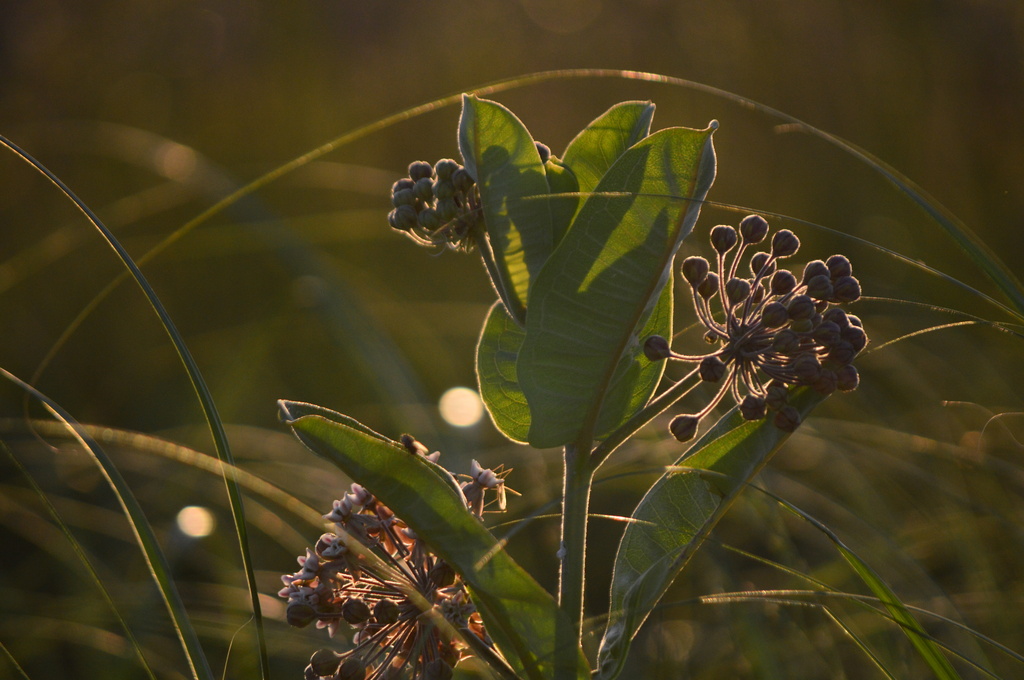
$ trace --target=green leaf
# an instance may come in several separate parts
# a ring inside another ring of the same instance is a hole
[[[624,533],[616,556],[613,575],[609,619],[599,652],[596,680],[611,680],[621,673],[631,641],[653,608],[739,493],[789,437],[789,433],[780,430],[769,420],[745,421],[734,408],[699,440],[676,464],[691,469],[669,471],[654,484],[638,505]],[[789,402],[800,412],[802,421],[824,397],[806,388],[792,393]],[[716,473],[713,477],[701,473],[702,469]]]
[[[634,342],[671,273],[671,261],[682,239],[690,232],[716,172],[711,136],[717,122],[705,130],[671,128],[657,132],[631,147],[613,164],[578,213],[572,227],[545,265],[530,293],[525,338],[517,365],[518,378],[531,410],[530,444],[538,448],[563,445],[580,437],[589,438],[596,432],[601,405],[622,359]],[[616,389],[633,392],[635,386],[621,379]],[[629,412],[603,418],[625,420]],[[628,402],[612,395],[611,402]]]
[[[477,347],[477,375],[481,398],[497,429],[510,439],[520,443],[526,443],[530,424],[529,408],[518,382],[516,371],[516,360],[526,333],[512,319],[499,299],[491,308],[486,319]]]
[[[567,618],[561,613],[552,597],[506,553],[490,532],[467,508],[455,480],[446,470],[420,456],[410,454],[407,449],[340,414],[318,406],[287,401],[278,402],[284,420],[307,447],[330,462],[367,489],[405,521],[434,551],[460,574],[468,587],[490,633],[516,672],[536,680],[553,677],[558,670],[561,677],[589,678],[589,670]],[[568,650],[560,649],[564,644],[572,645]]]
[[[551,206],[546,198],[549,192],[545,169],[533,138],[520,120],[511,111],[497,103],[465,94],[459,128],[459,145],[467,171],[476,181],[480,194],[487,239],[493,255],[497,280],[493,282],[502,300],[518,324],[523,325],[529,289],[554,248]]]
[[[517,380],[516,363],[526,333],[510,317],[501,302],[497,300],[488,314],[477,348],[477,375],[481,398],[496,427],[508,438],[518,443],[527,442],[531,419],[529,406]],[[597,431],[602,435],[609,433],[646,404],[659,384],[665,367],[665,361],[651,362],[643,352],[642,339],[655,334],[671,338],[673,301],[671,279],[663,289],[653,313],[647,319],[644,327],[621,360],[611,384],[609,401],[603,405]]]
[[[650,101],[628,101],[617,104],[593,121],[571,141],[563,155],[563,163],[572,170],[577,180],[580,192],[589,193],[594,191],[605,174],[613,164],[624,152],[649,134],[655,107]]]

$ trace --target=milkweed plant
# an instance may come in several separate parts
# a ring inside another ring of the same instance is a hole
[[[716,176],[716,120],[701,128],[652,128],[655,106],[649,101],[623,101],[597,116],[556,156],[504,105],[476,95],[462,95],[454,158],[412,162],[390,190],[391,211],[381,210],[378,223],[395,239],[407,237],[431,254],[447,250],[480,258],[495,294],[481,329],[474,359],[479,393],[494,426],[510,441],[562,458],[561,492],[553,501],[560,514],[557,591],[551,594],[511,553],[493,518],[515,501],[516,474],[510,465],[447,467],[444,454],[415,433],[379,433],[346,414],[306,402],[281,400],[279,417],[304,446],[345,473],[347,486],[320,502],[325,534],[311,537],[296,566],[279,565],[284,621],[297,628],[309,628],[310,662],[291,676],[312,680],[442,680],[473,677],[532,680],[612,680],[626,671],[633,640],[722,518],[776,452],[822,402],[859,388],[857,362],[871,334],[856,312],[863,293],[856,265],[847,255],[802,244],[798,223],[744,209],[731,224],[706,224],[699,218]],[[590,506],[596,473],[626,442],[643,446],[659,426],[658,443],[672,442],[674,463],[660,468],[635,507],[618,511],[624,527],[617,549],[590,553],[612,568],[607,611],[586,620],[584,600]],[[220,460],[210,464],[224,475],[252,600],[263,678],[269,677],[256,581],[248,548],[239,484],[257,484],[234,466],[225,433],[195,362],[141,271],[99,219],[57,177],[5,138],[3,144],[48,176],[103,234],[147,296],[179,353],[209,421]],[[97,462],[128,516],[196,679],[213,677],[152,529],[118,471],[89,431],[32,386],[4,371],[4,376],[43,403]],[[928,632],[870,565],[821,525],[847,564],[872,593],[871,611],[894,622],[935,678],[959,678],[948,649]],[[1024,298],[1011,274],[939,212],[934,216],[1018,306]],[[221,209],[262,184],[257,182],[218,205]],[[870,646],[843,628],[873,662]],[[298,162],[267,175],[263,184],[297,166]],[[874,165],[893,182],[902,180],[879,163]]]
[[[282,576],[289,623],[351,634],[345,650],[320,649],[305,670],[306,679],[450,678],[462,659],[476,656],[500,677],[589,678],[592,666],[581,649],[588,508],[594,474],[616,448],[700,386],[711,385],[701,409],[674,415],[667,428],[681,444],[695,439],[705,419],[726,401],[734,407],[689,448],[680,445],[680,467],[655,482],[636,511],[636,518],[684,498],[692,502],[686,524],[629,524],[615,561],[612,601],[594,675],[609,680],[620,673],[632,638],[715,520],[718,511],[826,396],[855,389],[860,379],[853,362],[869,341],[860,319],[844,308],[862,295],[849,258],[830,252],[794,268],[801,249],[798,235],[755,214],[702,231],[697,217],[716,175],[713,120],[705,129],[671,127],[652,132],[653,103],[621,102],[595,119],[556,157],[501,103],[465,95],[458,133],[461,160],[414,161],[392,187],[388,226],[427,248],[479,253],[498,297],[483,324],[476,357],[480,394],[495,425],[509,439],[540,449],[560,447],[564,455],[558,594],[553,599],[511,560],[481,522],[485,509],[504,510],[506,469],[483,470],[475,460],[467,476],[451,469],[409,434],[393,441],[325,408],[282,401],[282,415],[306,446],[335,460],[356,482],[323,518],[335,526],[299,559],[300,571]],[[689,308],[704,337],[693,347],[674,342],[673,322],[677,305]],[[340,535],[359,542],[387,567],[378,572],[348,550]],[[725,436],[750,438],[737,462],[715,449]],[[709,256],[675,257],[684,239],[702,238]],[[682,378],[664,380],[665,366],[674,361],[691,367]],[[726,474],[728,481],[713,480],[700,471]]]

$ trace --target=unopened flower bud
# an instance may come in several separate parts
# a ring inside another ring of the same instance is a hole
[[[441,159],[434,165],[434,172],[438,180],[446,180],[450,179],[455,171],[461,167],[457,162],[451,159]]]
[[[417,218],[418,224],[426,230],[433,231],[437,229],[441,224],[440,218],[435,210],[431,208],[424,208],[419,214]]]
[[[826,262],[828,268],[832,279],[837,279],[844,276],[852,276],[852,266],[848,258],[842,255],[837,254],[830,257]]]
[[[736,229],[728,225],[717,225],[710,231],[710,242],[717,252],[723,255],[730,250],[736,245],[737,239]]]
[[[805,265],[802,276],[802,282],[807,283],[816,276],[822,275],[828,278],[829,276],[829,269],[823,261],[819,260],[814,260]]]
[[[806,334],[810,333],[814,330],[815,326],[813,318],[805,318],[801,319],[791,320],[789,328],[796,333],[801,334]]]
[[[766,414],[766,402],[765,398],[756,396],[749,393],[740,404],[739,409],[744,419],[753,421],[763,418]]]
[[[769,228],[767,221],[761,215],[752,214],[744,218],[739,225],[739,231],[745,242],[755,244],[763,241],[767,235]]]
[[[719,382],[724,376],[727,370],[727,366],[721,359],[716,356],[707,356],[701,362],[699,368],[699,373],[702,380],[708,382]]]
[[[339,668],[341,661],[341,656],[332,650],[328,649],[320,649],[311,656],[309,664],[317,676],[328,676],[334,674]]]
[[[413,191],[415,198],[425,203],[429,203],[434,199],[433,188],[433,182],[429,176],[417,180],[414,186]]]
[[[698,286],[697,291],[700,296],[706,300],[713,298],[718,291],[719,281],[718,275],[711,271]]]
[[[841,276],[836,279],[833,285],[834,292],[833,299],[837,302],[844,303],[853,302],[860,298],[861,292],[859,281],[855,278],[851,276]]]
[[[446,562],[442,560],[438,560],[431,569],[429,575],[431,582],[440,588],[447,587],[454,583],[456,575],[454,569]]]
[[[797,236],[790,230],[784,229],[776,232],[772,240],[772,254],[778,257],[787,257],[796,253],[800,246],[800,242]]]
[[[842,340],[833,346],[832,346],[827,357],[829,361],[836,365],[841,366],[848,365],[852,363],[858,353],[851,343]]]
[[[374,606],[373,611],[373,618],[379,625],[389,625],[394,623],[398,620],[400,612],[399,605],[392,600],[387,598],[379,600]]]
[[[797,295],[789,302],[788,309],[788,313],[790,318],[795,320],[800,319],[811,319],[816,312],[814,301],[808,295]]]
[[[342,604],[341,611],[342,617],[349,623],[355,625],[363,623],[371,618],[372,613],[368,605],[362,598],[350,597]]]
[[[786,432],[793,432],[800,425],[800,414],[793,406],[786,405],[775,414],[774,423],[777,428]]]
[[[692,287],[697,288],[704,280],[708,276],[709,270],[709,263],[702,257],[692,256],[686,258],[683,262],[680,269],[683,277]]]
[[[770,284],[770,289],[773,295],[782,296],[790,293],[796,288],[797,284],[795,276],[790,272],[786,270],[778,270],[772,276]]]
[[[836,324],[841,329],[848,327],[850,324],[847,313],[839,307],[831,307],[823,313],[823,321],[830,321]]]
[[[651,361],[658,361],[666,359],[672,356],[672,352],[669,343],[663,336],[657,335],[651,335],[645,341],[643,347],[643,351],[647,359]]]
[[[820,377],[821,371],[821,365],[816,355],[808,353],[798,355],[791,364],[790,367],[793,373],[802,384],[813,384]]]
[[[456,217],[458,208],[453,198],[438,199],[436,209],[439,218],[442,222],[446,223],[452,220]]]
[[[813,330],[813,338],[820,344],[826,347],[836,344],[840,339],[840,329],[838,325],[831,321],[823,321]]]
[[[785,325],[789,320],[788,310],[785,305],[778,302],[770,302],[763,307],[761,314],[761,320],[765,327],[770,329],[779,328]]]
[[[671,433],[678,441],[683,442],[691,440],[695,435],[699,424],[699,420],[696,416],[690,415],[678,415],[670,421],[669,429]]]
[[[836,372],[837,379],[836,382],[837,389],[845,392],[855,390],[859,384],[859,374],[856,368],[852,365],[848,364],[839,368]]]
[[[817,300],[828,300],[832,298],[833,294],[833,286],[831,280],[826,273],[824,276],[819,274],[811,278],[807,283],[806,294],[811,297]]]
[[[765,252],[758,252],[753,255],[750,261],[750,270],[754,276],[762,276],[766,277],[772,274],[775,270],[775,266],[774,261],[769,265],[771,257],[769,253]]]
[[[472,177],[465,168],[460,168],[454,172],[451,179],[456,190],[464,194],[469,192],[475,183]]]
[[[758,283],[758,285],[752,289],[750,294],[750,298],[753,304],[759,304],[763,301],[766,296],[766,289],[762,283]]]
[[[789,329],[783,329],[776,334],[773,340],[772,347],[774,351],[783,354],[790,354],[794,352],[799,348],[800,340],[796,333]]]
[[[415,184],[414,180],[407,177],[396,181],[392,186],[391,191],[392,195],[402,190],[407,189],[412,189]]]
[[[861,320],[858,316],[851,314],[846,314],[850,325],[858,327],[863,329],[863,324]]]
[[[841,336],[844,341],[849,342],[855,351],[859,352],[864,349],[868,342],[868,338],[862,328],[852,325],[841,330]]]
[[[726,294],[730,304],[735,305],[744,300],[749,296],[751,288],[750,282],[745,279],[737,278],[732,278],[726,284]]]
[[[454,185],[450,179],[444,180],[438,179],[434,181],[432,186],[433,194],[438,200],[451,199],[455,196],[455,189]]]
[[[821,373],[818,378],[814,383],[812,387],[819,393],[825,396],[832,394],[837,389],[837,374],[833,371],[829,369],[822,369]]]
[[[773,410],[778,411],[787,405],[789,392],[785,384],[774,380],[768,387],[766,391],[766,405]]]
[[[364,662],[360,659],[354,656],[350,656],[341,663],[337,673],[338,680],[365,680],[368,670]]]
[[[399,206],[395,210],[395,221],[398,229],[408,231],[417,225],[417,213],[414,207],[408,204]]]
[[[433,168],[429,163],[422,161],[415,161],[408,166],[409,177],[414,181],[418,181],[425,178],[430,178],[433,173]]]
[[[308,625],[318,617],[312,606],[302,602],[290,602],[286,608],[286,621],[292,626],[301,628]]]
[[[404,205],[413,206],[416,198],[414,192],[414,188],[404,188],[395,192],[392,196],[392,205],[397,208]]]

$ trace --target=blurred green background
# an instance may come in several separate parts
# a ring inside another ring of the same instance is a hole
[[[0,131],[55,172],[108,224],[135,258],[238,187],[333,138],[406,108],[501,79],[554,68],[623,68],[677,76],[748,97],[853,142],[902,171],[962,219],[1017,273],[1024,253],[1024,4],[1010,0],[870,2],[611,2],[607,0],[472,2],[13,1],[0,8]],[[477,258],[422,250],[387,228],[388,190],[410,161],[457,157],[455,105],[398,123],[305,165],[203,223],[143,268],[200,363],[242,464],[325,512],[347,483],[293,444],[275,417],[276,398],[310,401],[347,413],[392,436],[411,431],[459,471],[473,458],[516,467],[508,483],[523,493],[511,516],[526,516],[558,493],[559,458],[504,444],[488,422],[466,429],[444,424],[435,404],[452,385],[473,385],[474,342],[493,294]],[[832,399],[779,457],[763,482],[835,527],[908,598],[1024,652],[1020,462],[1021,344],[1013,337],[976,325],[919,336],[864,357],[858,393]],[[775,127],[782,121],[711,93],[637,80],[574,78],[527,85],[492,96],[516,112],[535,136],[558,153],[580,128],[618,100],[655,100],[655,128],[718,121],[719,177],[708,198],[746,210],[706,208],[694,236],[755,209],[808,221],[839,233],[772,220],[800,231],[807,260],[841,250],[851,256],[867,294],[942,305],[1003,322],[1010,317],[971,293],[843,236],[851,234],[930,265],[999,298],[994,288],[943,232],[875,171],[817,138]],[[0,365],[27,380],[80,310],[122,270],[113,253],[57,190],[13,154],[0,155]],[[7,584],[0,608],[0,640],[33,676],[131,677],[138,671],[89,583],[14,466],[0,456],[0,570]],[[83,422],[148,433],[212,452],[196,399],[163,329],[135,285],[128,282],[98,306],[33,382]],[[824,616],[756,604],[667,607],[638,644],[636,672],[703,677],[862,677],[868,662]],[[110,445],[169,545],[217,665],[246,605],[219,481],[124,443]],[[168,677],[184,668],[112,501],[90,464],[63,439],[50,432],[51,449],[25,431],[22,393],[0,385],[3,438],[66,513],[113,583],[131,584],[118,594]],[[723,540],[856,590],[823,540],[756,495],[722,530]],[[255,554],[263,591],[269,593],[318,530],[251,502],[257,532]],[[674,599],[727,590],[792,586],[785,575],[710,546]],[[859,306],[875,345],[960,317],[920,307],[868,300]],[[553,588],[556,522],[540,520],[519,534],[511,550]],[[274,620],[275,677],[298,677],[305,657],[326,639],[312,631],[293,632]],[[612,462],[608,473],[672,462],[680,449],[656,428]],[[602,612],[617,528],[596,522],[588,612]],[[857,620],[905,678],[922,673],[894,625]],[[627,515],[654,473],[597,487],[594,511]],[[221,529],[208,539],[188,540],[174,528],[175,513],[189,503],[216,507]],[[251,649],[244,634],[232,656],[231,678],[251,670]],[[935,633],[977,657],[981,653],[948,625]],[[1023,668],[995,655],[994,670],[1012,678]],[[766,649],[787,649],[783,662]]]

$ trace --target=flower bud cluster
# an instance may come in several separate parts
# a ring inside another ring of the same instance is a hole
[[[429,246],[445,244],[455,249],[469,250],[473,243],[472,231],[479,214],[479,195],[474,179],[463,166],[451,159],[441,159],[433,165],[423,161],[415,161],[408,166],[409,175],[395,182],[391,191],[392,210],[388,215],[388,222],[391,227],[406,234],[418,243]]]
[[[687,257],[681,265],[681,274],[690,289],[697,318],[706,330],[705,339],[716,348],[707,354],[691,356],[674,353],[662,337],[647,338],[644,351],[651,360],[663,358],[693,362],[702,381],[721,385],[715,396],[700,413],[679,415],[670,422],[670,432],[682,442],[694,437],[701,419],[729,394],[745,419],[758,420],[772,413],[775,426],[791,432],[800,424],[800,414],[787,402],[790,387],[809,386],[824,395],[856,389],[860,377],[852,362],[869,341],[858,318],[837,306],[858,300],[862,291],[847,257],[840,255],[807,263],[799,276],[779,265],[800,250],[799,238],[788,229],[775,232],[768,249],[752,253],[745,268],[741,266],[750,248],[767,240],[770,226],[759,214],[745,217],[737,229],[726,224],[713,227],[709,240],[717,256],[714,268],[704,257]]]
[[[476,635],[486,646],[492,643],[461,579],[450,565],[435,555],[407,524],[361,485],[352,484],[349,492],[334,502],[324,519],[336,525],[336,533],[326,533],[298,559],[300,570],[283,576],[284,587],[278,595],[287,599],[286,620],[293,626],[304,627],[314,622],[333,637],[343,622],[355,630],[351,649],[342,653],[324,648],[314,653],[304,673],[307,680],[410,678],[414,680],[448,680],[456,663],[469,652],[464,643],[441,632],[421,610],[424,601],[462,633]],[[508,471],[484,469],[474,460],[471,473],[461,485],[468,509],[481,516],[487,491],[496,491],[501,510],[505,501],[504,478]],[[386,571],[375,569],[365,558],[348,549],[342,535],[355,540],[393,568]],[[436,462],[439,453],[427,454],[427,448],[411,437],[403,436],[401,443],[412,453]]]

